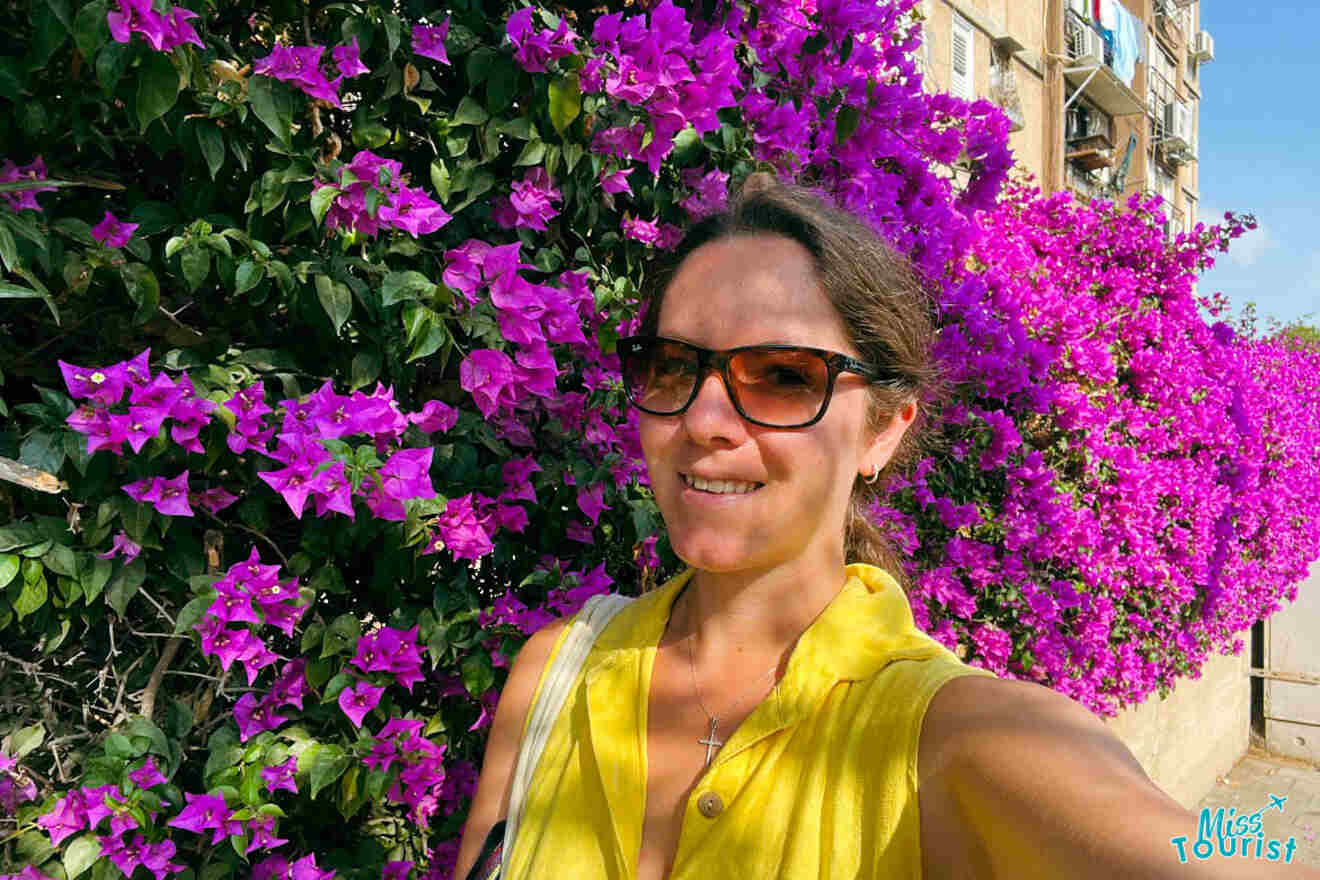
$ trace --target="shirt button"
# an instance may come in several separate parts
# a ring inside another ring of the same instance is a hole
[[[719,795],[712,791],[708,791],[699,796],[697,803],[698,809],[703,816],[709,819],[713,819],[723,811],[724,807],[723,801]]]

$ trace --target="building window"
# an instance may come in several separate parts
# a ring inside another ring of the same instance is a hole
[[[974,46],[972,25],[960,15],[954,14],[953,18],[951,42],[951,83],[950,92],[953,96],[970,101],[975,98],[974,77]]]

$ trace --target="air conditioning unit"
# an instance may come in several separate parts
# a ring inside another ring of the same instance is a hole
[[[1102,37],[1094,28],[1087,26],[1082,26],[1075,31],[1073,35],[1072,55],[1075,62],[1080,66],[1103,65],[1105,56],[1105,45]]]
[[[1164,107],[1164,138],[1162,144],[1167,152],[1183,153],[1191,150],[1194,141],[1192,108],[1183,101],[1172,101]]]
[[[1204,30],[1197,33],[1192,44],[1192,57],[1201,64],[1212,62],[1215,56],[1213,39],[1210,33]]]

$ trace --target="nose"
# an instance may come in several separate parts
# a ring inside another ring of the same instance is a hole
[[[746,424],[734,406],[722,377],[718,369],[710,369],[700,381],[695,399],[681,417],[686,431],[698,444],[709,445],[723,441],[733,445],[739,444],[746,435]]]

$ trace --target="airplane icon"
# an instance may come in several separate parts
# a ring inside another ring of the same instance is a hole
[[[1265,809],[1273,808],[1277,806],[1280,812],[1283,812],[1284,804],[1288,797],[1282,797],[1271,794],[1269,794],[1270,803],[1268,805]]]

